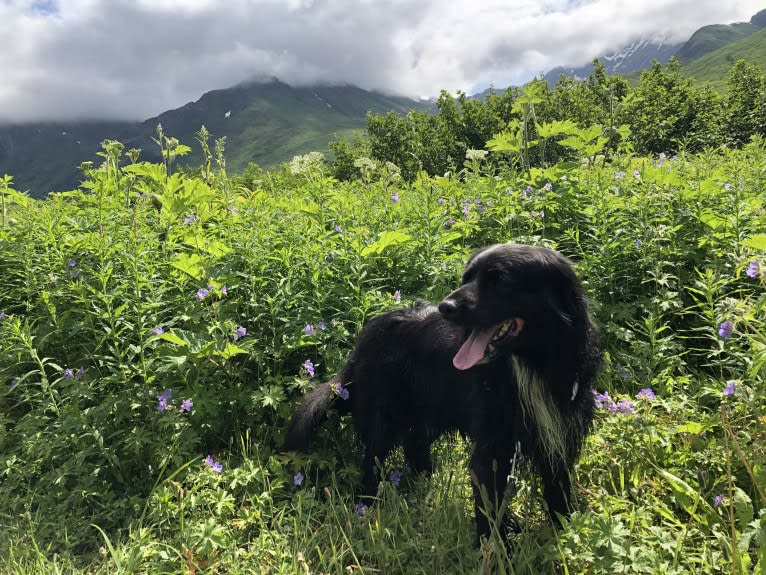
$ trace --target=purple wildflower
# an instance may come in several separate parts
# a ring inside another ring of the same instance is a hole
[[[723,495],[720,494],[715,496],[713,501],[715,506],[720,506],[723,500]]]
[[[78,380],[82,380],[85,374],[84,366],[83,368],[82,365],[78,370],[75,375],[75,379]]]
[[[723,392],[723,396],[726,397],[732,396],[735,393],[736,389],[736,381],[734,380],[728,380],[725,388]]]
[[[638,169],[634,169],[633,174],[634,178],[636,179],[640,179],[641,177],[641,175]]]
[[[72,368],[66,368],[63,373],[63,379],[66,380],[71,380],[75,378],[74,371]]]
[[[303,367],[310,377],[314,377],[315,373],[315,369],[314,365],[310,359],[306,359],[304,363],[303,362]]]
[[[399,196],[398,192],[394,192],[394,193],[391,198],[392,203],[396,204],[397,203],[399,202]]]
[[[636,239],[635,242],[636,248],[639,249],[641,248],[642,244],[642,240],[640,239]]]
[[[399,487],[402,475],[402,472],[399,470],[394,470],[390,475],[390,479],[391,483],[395,488]]]
[[[164,328],[161,326],[157,326],[152,330],[152,334],[156,336],[160,336],[160,335],[164,334]]]
[[[197,301],[201,301],[205,299],[209,294],[210,293],[208,289],[204,288],[200,288],[196,293],[196,297]]]
[[[616,403],[616,412],[624,414],[630,414],[634,413],[634,404],[630,400],[623,399]]]
[[[462,209],[463,215],[467,217],[469,215],[470,211],[470,204],[468,201],[464,201],[462,205]]]
[[[363,517],[365,516],[367,510],[367,506],[364,503],[360,502],[356,504],[356,512],[358,516]]]
[[[342,226],[340,225],[336,225],[335,227],[335,231],[340,234],[341,233],[343,232]]]
[[[0,311],[0,321],[7,319],[7,315],[4,311]]]
[[[325,331],[327,330],[327,326],[325,322],[321,321],[318,324],[318,329],[321,331]]]
[[[624,171],[620,171],[616,172],[614,177],[619,180],[624,179],[625,175],[626,175]]]
[[[193,405],[193,401],[190,399],[184,399],[182,402],[180,410],[183,413],[189,413],[192,411]]]
[[[236,341],[246,336],[247,334],[247,329],[243,326],[239,326],[236,330],[236,331],[233,337],[234,341]]]
[[[296,487],[300,487],[301,486],[304,479],[304,475],[299,471],[294,476],[293,480]]]
[[[227,296],[228,294],[228,290],[226,285],[224,284],[220,289],[220,291],[223,296]]]
[[[522,193],[523,197],[527,198],[528,197],[529,197],[532,192],[532,188],[529,184]]]
[[[543,187],[544,190],[550,192],[548,191],[552,191],[553,186],[552,185],[550,182],[547,182]]]
[[[166,389],[157,396],[158,403],[157,410],[158,412],[163,413],[167,409],[169,402],[172,398],[173,393],[171,389]]]
[[[194,214],[188,215],[190,216],[185,217],[183,222],[185,225],[189,225],[197,221],[198,221],[198,217]]]
[[[727,182],[723,186],[725,190],[729,191],[733,189],[733,185],[732,184]]]
[[[396,290],[393,295],[394,302],[398,304],[399,303],[401,302],[401,292],[400,290]]]
[[[336,393],[340,396],[340,398],[344,400],[348,400],[349,398],[349,392],[347,388],[343,386],[340,382],[337,382],[335,386]]]
[[[642,388],[637,394],[637,399],[644,399],[650,401],[655,400],[655,394],[651,388]]]
[[[601,393],[597,393],[596,394],[594,390],[594,399],[597,409],[608,409],[609,406],[614,403],[609,395],[608,391]]]
[[[77,261],[73,259],[69,259],[67,263],[66,268],[67,270],[71,270],[75,267],[76,267],[78,262]]]
[[[757,278],[760,274],[760,264],[758,260],[752,260],[749,264],[748,268],[746,272],[746,275],[751,278]]]
[[[446,221],[445,221],[444,225],[443,225],[445,229],[449,229],[450,228],[454,225],[455,221],[455,220],[451,218]]]
[[[223,467],[221,463],[217,461],[209,454],[204,460],[206,464],[210,467],[210,469],[216,473],[220,473],[223,471]]]
[[[728,339],[732,335],[733,329],[733,325],[730,320],[726,320],[720,324],[718,333],[720,337],[724,339]]]
[[[441,206],[445,203],[445,199],[442,197],[441,197],[437,199],[437,205]]]
[[[309,335],[313,334],[314,332],[314,326],[311,324],[306,324],[306,325],[303,330],[304,334]]]

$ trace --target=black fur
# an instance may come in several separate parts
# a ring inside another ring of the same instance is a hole
[[[594,411],[593,382],[601,360],[596,329],[591,321],[580,283],[567,259],[558,252],[544,248],[501,243],[476,252],[467,262],[461,286],[437,306],[422,304],[386,313],[370,320],[359,335],[353,353],[336,377],[307,395],[296,410],[286,435],[285,450],[304,450],[341,384],[351,393],[348,400],[337,399],[336,405],[351,412],[355,429],[364,447],[362,496],[375,496],[378,485],[377,465],[399,444],[413,472],[429,472],[432,468],[430,446],[444,431],[457,430],[469,436],[473,443],[470,467],[474,483],[477,536],[487,536],[490,529],[484,503],[494,513],[502,499],[517,443],[539,472],[548,509],[553,519],[568,513],[571,494],[570,474],[590,428]],[[513,319],[506,337],[491,344],[494,349],[478,362],[489,334],[504,321]]]

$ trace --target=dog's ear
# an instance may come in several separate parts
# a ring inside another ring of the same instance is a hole
[[[555,317],[562,323],[568,327],[573,326],[573,317],[576,309],[572,298],[570,290],[564,289],[549,288],[544,290],[543,298],[547,306]]]

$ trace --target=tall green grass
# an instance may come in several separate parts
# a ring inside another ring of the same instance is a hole
[[[335,182],[313,155],[246,182],[229,176],[213,152],[196,176],[175,171],[174,160],[185,148],[162,135],[164,163],[146,164],[115,142],[106,143],[101,166],[85,166],[84,188],[35,202],[14,191],[10,178],[2,181],[0,337],[0,572],[21,573],[762,573],[766,567],[766,446],[764,309],[766,150],[761,140],[739,150],[676,158],[618,156],[611,162],[532,169],[528,176],[491,172],[476,154],[458,174],[403,183],[395,166],[364,162],[360,181]],[[601,413],[578,468],[578,510],[558,532],[544,520],[535,475],[524,472],[511,511],[522,527],[508,548],[496,538],[475,550],[465,443],[447,436],[437,445],[438,470],[430,480],[409,476],[399,454],[385,464],[379,504],[364,510],[354,506],[357,447],[348,421],[332,416],[312,455],[289,456],[278,451],[283,428],[298,395],[337,371],[364,322],[375,313],[422,298],[436,301],[456,286],[463,263],[473,248],[506,240],[554,246],[573,259],[586,287],[608,356],[599,384]],[[389,479],[394,471],[404,473],[398,487]]]

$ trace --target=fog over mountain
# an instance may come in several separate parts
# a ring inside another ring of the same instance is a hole
[[[412,97],[432,97],[441,89],[476,92],[490,85],[520,84],[553,67],[585,65],[595,54],[604,54],[641,38],[661,37],[681,42],[702,25],[746,20],[761,8],[764,0],[646,0],[639,2],[624,0],[468,0],[388,0],[196,0],[3,0],[0,4],[0,35],[4,40],[0,55],[0,122],[100,119],[141,120],[198,99],[202,93],[260,77],[276,77],[292,85],[343,84]]]

